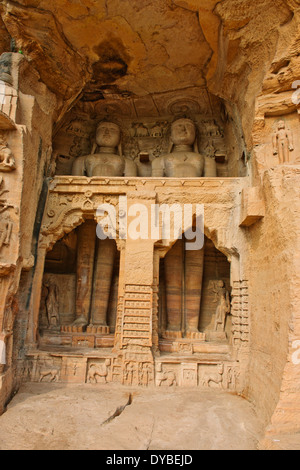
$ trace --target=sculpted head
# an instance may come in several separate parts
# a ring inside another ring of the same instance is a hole
[[[225,282],[222,280],[218,280],[217,283],[217,287],[220,288],[224,288],[225,286]]]
[[[285,122],[282,120],[280,120],[277,125],[278,126],[278,130],[283,129],[285,129]]]
[[[192,146],[194,144],[196,137],[196,128],[194,122],[189,119],[185,118],[181,118],[173,122],[171,129],[171,140],[174,145],[188,145]]]
[[[98,126],[96,132],[96,143],[101,147],[111,147],[115,148],[120,144],[121,136],[121,132],[120,127],[116,124],[112,122],[108,122],[102,121]]]

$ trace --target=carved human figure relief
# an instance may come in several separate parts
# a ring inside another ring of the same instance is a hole
[[[10,242],[12,231],[13,224],[7,215],[5,215],[1,217],[0,222],[0,252],[2,248],[4,246],[9,246]]]
[[[225,332],[226,316],[230,313],[231,309],[230,302],[229,293],[226,288],[224,281],[218,281],[214,289],[215,295],[215,299],[218,303],[216,310],[214,328],[215,331],[220,331]]]
[[[237,379],[239,375],[239,372],[237,368],[233,366],[227,367],[226,382],[227,389],[230,389],[235,390],[236,389],[236,385]]]
[[[203,379],[203,386],[208,387],[216,387],[223,388],[223,380],[224,368],[224,364],[220,363],[222,364],[218,364],[217,369],[215,372],[208,374],[205,375]]]
[[[278,156],[279,160],[279,164],[288,163],[290,162],[290,154],[294,149],[293,138],[292,134],[290,130],[286,128],[286,123],[281,119],[277,124],[277,128],[273,136],[272,145],[273,143],[273,154]]]
[[[59,314],[59,306],[58,293],[58,289],[57,285],[50,281],[44,286],[46,286],[48,290],[48,294],[46,298],[46,308],[49,328],[52,329],[59,327],[60,323]]]
[[[136,383],[136,372],[137,372],[136,368],[136,364],[134,362],[130,362],[125,365],[124,377],[126,385],[132,385]]]
[[[6,142],[3,134],[0,134],[0,171],[5,172],[10,172],[16,169],[16,165],[14,157],[11,150],[9,148],[7,142]]]
[[[150,383],[151,379],[152,372],[152,368],[151,364],[147,363],[143,363],[141,366],[140,377],[140,384],[144,386],[146,386]]]
[[[96,144],[91,154],[77,158],[73,164],[72,175],[77,176],[86,176],[90,177],[97,176],[108,176],[112,177],[123,176],[137,176],[137,170],[134,162],[128,158],[126,158],[122,155],[121,142],[121,129],[116,123],[102,121],[98,126],[96,132]],[[96,150],[98,145],[98,150]]]
[[[4,213],[7,209],[15,207],[13,205],[8,203],[6,198],[3,198],[4,194],[8,193],[9,191],[5,189],[3,189],[3,182],[4,184],[3,178],[4,177],[0,176],[0,214]]]

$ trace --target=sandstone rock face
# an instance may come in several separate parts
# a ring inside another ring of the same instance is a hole
[[[242,0],[144,0],[67,1],[21,0],[14,2],[7,1],[0,5],[0,290],[0,326],[1,356],[0,373],[0,410],[22,380],[84,383],[89,379],[143,386],[184,386],[228,389],[253,400],[267,427],[266,438],[299,431],[297,408],[300,387],[299,342],[299,169],[300,3],[295,0],[264,0],[258,3]],[[127,207],[121,205],[124,195],[129,205],[140,204],[150,212],[151,204],[204,204],[204,246],[197,256],[187,255],[175,236],[130,240],[121,236],[105,250],[101,240],[96,243],[94,229],[99,221],[98,204],[110,204],[121,218],[114,230],[120,236]],[[193,123],[195,133],[191,142],[181,141],[174,146],[171,136],[172,122],[182,119]],[[100,145],[94,137],[100,121],[110,122],[121,131],[117,143]],[[109,154],[122,161],[121,170],[112,172]],[[202,164],[199,174],[191,170],[191,159]],[[96,173],[86,171],[90,159],[99,167]],[[56,349],[73,348],[74,356],[58,353]],[[43,350],[52,347],[53,357]],[[261,446],[273,447],[267,439]]]

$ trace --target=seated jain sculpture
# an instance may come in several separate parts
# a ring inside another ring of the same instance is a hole
[[[152,164],[152,177],[165,177],[182,178],[207,176],[212,177],[216,177],[216,164],[214,158],[205,157],[198,152],[197,143],[197,135],[196,127],[193,121],[185,118],[175,120],[171,127],[171,144],[170,153],[162,156],[154,160]]]
[[[96,130],[96,143],[99,147],[97,153],[93,153],[89,155],[77,158],[73,164],[72,175],[77,176],[86,176],[90,177],[97,176],[107,176],[111,177],[126,176],[137,176],[137,168],[135,164],[132,160],[126,158],[122,155],[120,141],[121,143],[121,131],[119,126],[112,122],[101,121]]]

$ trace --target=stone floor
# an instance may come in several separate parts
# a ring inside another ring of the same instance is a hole
[[[257,449],[258,443],[262,435],[262,429],[251,404],[240,397],[216,391],[203,392],[179,389],[149,390],[122,388],[116,385],[81,385],[41,384],[29,383],[23,385],[19,392],[10,403],[6,412],[0,418],[0,450],[22,449],[35,450],[70,450],[74,449],[91,450],[222,450],[238,450]],[[133,400],[128,400],[131,393]]]

